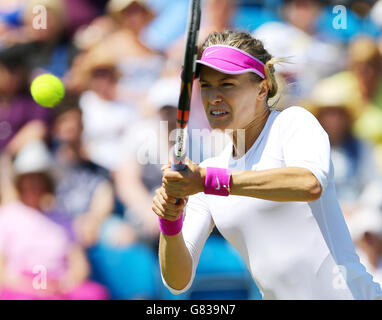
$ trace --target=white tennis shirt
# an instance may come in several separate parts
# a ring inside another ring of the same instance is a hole
[[[202,167],[212,166],[237,170],[262,170],[289,166],[306,168],[312,172],[321,184],[323,191],[319,199],[312,202],[279,202],[234,195],[223,197],[200,193],[190,196],[185,212],[183,236],[193,262],[193,271],[191,280],[183,290],[174,290],[168,286],[162,276],[162,280],[173,294],[182,293],[189,289],[193,281],[201,252],[207,238],[215,225],[228,242],[233,245],[241,255],[265,299],[382,299],[382,292],[379,284],[373,282],[371,275],[366,272],[357,255],[337,199],[333,179],[333,167],[331,161],[329,140],[327,134],[313,115],[301,107],[292,106],[282,111],[272,111],[260,135],[242,159],[232,159],[232,143],[217,157],[208,159],[201,163]]]

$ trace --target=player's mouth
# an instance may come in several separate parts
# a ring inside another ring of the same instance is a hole
[[[229,112],[227,110],[219,108],[212,108],[214,109],[210,109],[209,113],[210,117],[216,119],[223,118],[229,114]]]

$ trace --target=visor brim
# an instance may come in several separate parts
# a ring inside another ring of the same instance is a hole
[[[251,68],[243,68],[235,64],[225,61],[220,60],[218,61],[218,65],[213,64],[213,63],[200,60],[196,60],[196,66],[195,79],[198,79],[200,75],[200,69],[202,65],[206,66],[222,73],[227,74],[234,75],[238,75],[251,72],[257,74],[260,78],[264,79],[264,76],[258,70]]]

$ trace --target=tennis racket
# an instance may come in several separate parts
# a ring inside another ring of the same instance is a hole
[[[176,138],[174,150],[174,155],[172,161],[172,169],[176,171],[181,171],[186,168],[185,161],[186,156],[187,126],[189,118],[193,82],[195,77],[198,40],[201,16],[201,0],[190,0],[190,8],[186,33],[185,53],[184,54],[183,69],[181,77],[181,86],[178,106],[177,121]]]

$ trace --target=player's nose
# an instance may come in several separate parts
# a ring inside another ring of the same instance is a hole
[[[209,100],[209,104],[215,106],[221,104],[223,102],[223,98],[221,94],[220,94],[218,90],[212,89],[211,89],[209,93],[208,100]]]

